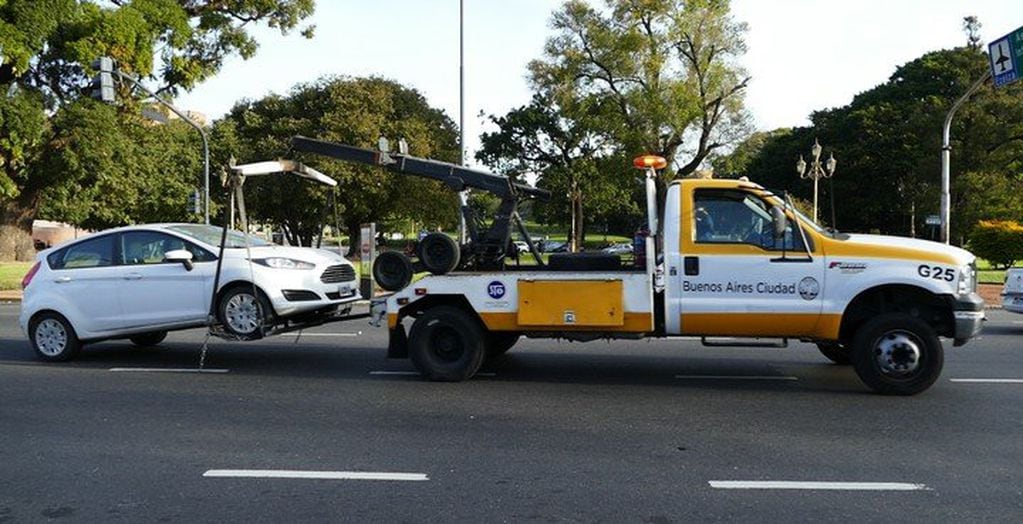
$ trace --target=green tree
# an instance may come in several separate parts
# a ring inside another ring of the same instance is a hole
[[[484,134],[481,139],[482,146],[475,158],[510,176],[529,174],[537,176],[537,186],[551,191],[552,197],[548,202],[539,203],[540,218],[549,223],[569,223],[570,250],[575,251],[582,247],[584,238],[584,217],[588,211],[601,215],[619,210],[630,204],[630,188],[615,178],[620,170],[606,169],[607,138],[594,130],[590,119],[573,120],[549,97],[536,94],[530,104],[512,110],[503,117],[491,117],[491,122],[498,127],[497,131]]]
[[[749,77],[735,61],[745,53],[744,34],[747,26],[732,19],[728,0],[607,0],[605,9],[595,9],[582,0],[568,0],[554,16],[552,24],[556,33],[546,44],[543,58],[530,63],[530,77],[537,89],[549,93],[570,119],[590,118],[601,132],[611,139],[626,158],[649,152],[667,158],[670,168],[665,171],[665,180],[693,173],[715,151],[747,134],[749,120],[742,104]]]
[[[73,179],[74,174],[86,174],[88,167],[67,173],[49,171],[43,167],[68,162],[76,153],[61,150],[66,147],[80,147],[82,159],[97,151],[115,152],[113,144],[125,145],[125,140],[134,137],[131,124],[116,124],[111,118],[137,119],[138,106],[129,88],[121,86],[122,105],[117,116],[83,98],[91,71],[88,66],[97,56],[112,56],[123,71],[139,76],[161,91],[173,94],[215,74],[229,55],[252,56],[258,47],[248,31],[253,24],[263,23],[287,33],[313,12],[313,0],[31,0],[0,0],[0,92],[6,93],[0,104],[0,226],[9,234],[18,229],[25,236],[49,192],[70,193],[69,187],[84,187],[89,179]],[[116,216],[139,216],[134,211],[110,210],[107,217],[97,217],[95,206],[81,199],[77,202],[89,209],[70,209],[75,200],[66,199],[50,208],[68,216],[52,215],[57,219],[91,216],[101,224]],[[126,162],[146,162],[145,158],[129,157],[127,149],[116,149],[116,156]],[[109,133],[84,134],[66,126],[81,125]],[[110,182],[115,195],[128,183]],[[135,176],[123,168],[112,172]],[[110,205],[120,205],[121,200],[110,198]],[[304,28],[303,34],[310,37],[312,28]],[[101,114],[85,115],[92,110]]]
[[[878,230],[886,233],[911,235],[923,233],[925,216],[939,213],[941,127],[948,109],[988,67],[986,54],[969,46],[950,50],[933,51],[898,67],[888,81],[856,96],[848,106],[815,112],[811,115],[812,127],[799,128],[769,138],[739,174],[772,188],[789,190],[803,199],[812,199],[812,182],[799,179],[794,167],[799,155],[807,155],[815,137],[825,146],[824,157],[833,151],[839,162],[833,185],[837,203],[837,226],[842,230],[865,231]],[[1019,188],[1019,173],[1023,172],[1023,86],[1011,85],[996,91],[988,84],[958,112],[952,128],[952,238],[960,244],[978,219],[992,217],[1019,219],[1012,214],[1023,205],[1023,192]],[[829,209],[827,194],[832,188],[830,181],[822,186],[821,210]]]
[[[295,155],[289,152],[291,137],[301,135],[363,147],[375,147],[378,137],[403,138],[408,142],[411,154],[455,162],[458,158],[457,132],[454,124],[441,110],[430,107],[421,93],[394,82],[378,78],[329,78],[297,86],[286,96],[272,95],[257,101],[247,101],[237,104],[224,119],[216,124],[217,132],[234,144],[231,148],[241,163],[286,156],[294,157],[338,180],[341,221],[353,243],[358,239],[359,224],[372,221],[381,222],[387,227],[410,217],[433,227],[454,227],[458,220],[456,195],[445,186],[435,181],[389,174],[371,166],[356,165],[312,155]],[[246,182],[246,193],[253,216],[281,227],[291,243],[309,245],[322,226],[328,191],[322,187],[294,177],[258,177]]]

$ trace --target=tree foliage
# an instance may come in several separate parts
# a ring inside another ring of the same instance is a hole
[[[216,73],[229,55],[251,56],[258,48],[248,29],[260,22],[288,33],[313,13],[313,0],[0,0],[0,94],[0,216],[0,224],[28,231],[45,199],[50,218],[103,226],[148,215],[154,217],[166,202],[143,202],[154,194],[172,197],[180,188],[160,185],[167,177],[156,177],[143,181],[122,178],[154,173],[152,163],[163,155],[129,145],[147,143],[159,147],[179,139],[173,126],[154,128],[173,136],[161,137],[140,128],[139,106],[131,90],[122,85],[119,94],[124,103],[115,112],[84,99],[93,60],[101,56],[113,57],[122,71],[136,75],[160,91],[172,93],[189,88]],[[103,210],[83,199],[65,196],[93,192],[116,209]],[[55,166],[70,167],[76,175],[51,170]],[[115,197],[125,187],[129,187],[123,201]],[[141,212],[143,206],[155,203],[153,211]],[[114,165],[114,158],[136,168]],[[192,185],[198,182],[197,171],[192,171]],[[99,191],[91,182],[114,192]],[[170,169],[161,165],[157,171],[165,173]],[[311,35],[311,28],[304,28],[303,34]]]
[[[392,224],[406,218],[414,218],[431,225],[452,228],[457,222],[457,198],[450,189],[434,181],[389,174],[377,168],[350,164],[317,156],[289,154],[291,137],[298,135],[370,148],[376,147],[378,137],[403,138],[410,144],[410,154],[454,162],[458,159],[457,133],[453,123],[441,110],[430,107],[420,93],[391,81],[378,78],[327,78],[314,83],[298,85],[288,96],[272,95],[260,100],[240,102],[216,127],[223,139],[224,152],[234,154],[241,163],[282,156],[295,157],[338,180],[341,222],[354,243],[360,224],[373,221]],[[294,177],[259,177],[246,182],[245,188],[253,216],[282,227],[290,242],[308,245],[320,230],[328,202],[326,189]]]
[[[978,222],[970,237],[969,248],[978,256],[989,261],[994,267],[1009,268],[1018,260],[1023,260],[1023,225],[1015,221],[995,220],[983,220]]]
[[[887,82],[856,96],[848,106],[815,112],[811,117],[813,126],[778,132],[758,146],[752,143],[758,136],[736,149],[743,154],[751,148],[759,151],[750,161],[729,160],[747,167],[737,172],[769,187],[790,191],[804,199],[812,199],[812,181],[799,179],[794,166],[799,156],[808,154],[815,137],[824,145],[824,158],[833,151],[839,163],[833,182],[838,227],[843,230],[872,231],[906,235],[923,233],[925,216],[939,213],[941,128],[949,108],[988,67],[985,53],[970,47],[930,52],[897,68]],[[994,217],[1019,219],[1023,196],[1019,185],[1023,161],[1023,86],[1013,85],[996,91],[988,84],[957,113],[952,129],[952,238],[960,244],[978,219]],[[822,184],[821,216],[829,216],[831,181]]]

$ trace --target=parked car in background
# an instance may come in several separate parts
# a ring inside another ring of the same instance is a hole
[[[1015,268],[1007,271],[1002,294],[1003,299],[1002,303],[1004,310],[1018,313],[1023,313],[1023,268]]]
[[[169,331],[207,325],[223,228],[199,224],[154,224],[118,228],[93,234],[39,253],[36,262],[22,281],[24,292],[19,323],[40,358],[56,362],[72,358],[84,344],[107,339],[126,339],[143,346],[159,344]],[[280,246],[237,231],[230,231],[226,240],[221,272],[213,310],[226,331],[240,338],[258,338],[264,325],[279,320],[330,314],[360,298],[354,266],[338,254],[322,249]]]
[[[613,244],[602,249],[601,248],[601,252],[608,254],[614,254],[621,255],[630,254],[633,252],[633,248],[632,244],[628,243],[619,243],[617,244]]]
[[[527,242],[520,240],[516,241],[513,241],[513,244],[519,254],[529,253],[529,247]]]
[[[552,253],[567,252],[568,246],[566,242],[554,241],[546,241],[544,244],[543,252]]]

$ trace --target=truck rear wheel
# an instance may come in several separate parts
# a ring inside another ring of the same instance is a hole
[[[872,319],[859,328],[854,339],[851,355],[854,368],[862,381],[875,392],[891,395],[915,395],[929,388],[938,379],[943,367],[943,350],[935,330],[922,320],[903,313],[887,313]]]
[[[409,337],[409,354],[416,369],[427,379],[435,381],[462,381],[471,378],[479,369],[486,354],[486,334],[484,329],[476,318],[459,308],[448,306],[438,306],[425,311],[413,324]]]
[[[517,342],[520,338],[520,334],[516,332],[489,332],[487,338],[486,359],[492,359],[501,356],[511,349]]]

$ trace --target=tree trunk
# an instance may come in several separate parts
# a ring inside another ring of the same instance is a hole
[[[582,195],[577,193],[576,197],[572,203],[573,209],[573,224],[572,228],[575,234],[573,241],[579,251],[583,251],[585,238],[584,231],[584,219],[582,201]]]
[[[26,198],[23,192],[23,198],[9,201],[3,205],[0,217],[0,261],[31,261],[36,256],[32,236],[32,225],[36,210],[36,206],[33,198]]]

